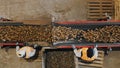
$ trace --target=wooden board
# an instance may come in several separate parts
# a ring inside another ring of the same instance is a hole
[[[120,14],[119,16],[120,12],[120,0],[115,0],[115,20],[120,20]]]
[[[103,64],[104,56],[104,52],[102,51],[98,51],[98,58],[94,60],[96,61],[93,61],[93,63],[88,63],[90,64],[79,62],[81,61],[77,58],[76,57],[75,55],[75,60],[76,68],[103,68]]]
[[[99,18],[105,18],[105,13],[109,13],[107,14],[113,17],[111,18],[114,18],[114,1],[112,0],[88,0],[87,4],[88,6],[87,19],[90,20],[97,20]],[[98,14],[97,15],[97,13],[98,13]],[[104,16],[103,17],[103,15],[104,15]]]

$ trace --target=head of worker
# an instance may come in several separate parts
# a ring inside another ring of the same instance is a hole
[[[33,55],[34,57],[36,53],[36,49],[32,48],[34,47],[26,46],[19,48],[19,46],[16,47],[16,52],[17,56],[23,58],[28,59],[33,57]]]
[[[80,48],[82,49],[74,50],[75,55],[80,58],[84,61],[91,62],[96,58],[97,58],[98,53],[96,48]]]
[[[20,50],[19,46],[16,47],[16,52],[17,56],[23,58],[24,57],[26,53],[25,54],[25,50]]]
[[[82,54],[81,58],[86,61],[89,62],[91,62],[97,58],[97,49],[95,48],[82,48]]]
[[[18,57],[23,58],[25,55],[26,54],[24,50],[22,51],[18,51],[17,54]]]

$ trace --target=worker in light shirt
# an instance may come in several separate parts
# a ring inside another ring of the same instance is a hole
[[[18,46],[16,48],[16,53],[18,57],[28,59],[34,56],[35,56],[36,52],[36,48],[35,50],[36,44],[35,47],[25,46],[21,48]]]
[[[77,57],[86,62],[91,62],[95,60],[98,56],[98,52],[97,47],[91,48],[86,48],[88,47],[84,48],[85,47],[78,49],[73,45],[72,46],[74,50],[74,52],[76,56]]]

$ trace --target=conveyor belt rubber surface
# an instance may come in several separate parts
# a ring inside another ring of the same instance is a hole
[[[97,29],[101,29],[107,26],[109,27],[114,26],[115,26],[116,29],[120,29],[120,23],[118,22],[110,22],[98,23],[94,23],[90,22],[92,23],[88,23],[82,24],[84,23],[80,24],[63,24],[55,23],[53,24],[54,28],[60,27],[59,29],[61,30],[62,31],[61,29],[60,29],[61,27],[62,27],[67,29],[68,28],[69,30],[69,27],[72,32],[72,29],[85,31],[92,30],[93,30],[93,31]],[[61,40],[53,41],[53,45],[69,45],[73,44],[80,45],[93,45],[94,44],[107,45],[120,44],[120,41],[112,42],[99,42],[101,41],[94,42],[88,41],[84,38],[82,36],[82,40],[80,41],[78,41],[78,38],[74,38],[74,40]],[[54,33],[53,36],[54,36],[55,32],[56,33],[53,29],[53,33]],[[120,33],[118,33],[119,35],[120,37]],[[54,38],[52,39],[57,39],[55,38],[53,37]],[[66,30],[65,32],[67,32]]]

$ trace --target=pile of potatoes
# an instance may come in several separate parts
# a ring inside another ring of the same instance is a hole
[[[120,26],[105,26],[105,27],[97,29],[97,28],[94,30],[90,30],[84,31],[82,35],[83,35],[83,39],[84,37],[87,41],[94,42],[110,42],[111,43],[116,42],[120,42]]]
[[[108,43],[106,42],[111,43],[116,42],[120,42],[120,26],[114,25],[116,26],[105,26],[101,28],[95,28],[94,30],[90,29],[92,30],[87,29],[89,30],[74,29],[73,29],[70,27],[59,26],[57,27],[53,27],[52,37],[53,39],[52,40],[53,42],[62,41],[67,41],[71,40],[75,41],[76,40],[80,42],[84,41],[91,42],[104,42]]]
[[[20,26],[0,26],[0,41],[4,41],[8,42],[6,41],[14,42],[18,41],[19,42],[25,42],[36,41],[40,41],[51,42],[51,36],[52,32],[51,34],[52,26],[50,25],[24,25]]]
[[[81,41],[82,40],[81,35],[81,33],[84,31],[77,29],[73,29],[70,27],[58,26],[59,27],[54,26],[52,30],[52,40],[53,42],[62,41],[71,41],[77,39],[79,41]]]
[[[0,26],[0,41],[4,42],[8,41],[13,42],[26,42],[41,41],[52,43],[52,42],[63,41],[78,41],[80,42],[84,41],[91,42],[108,42],[112,43],[115,42],[120,42],[120,26],[105,26],[101,28],[95,28],[94,30],[90,29],[92,30],[87,29],[89,30],[74,29],[70,27],[60,26],[53,26],[52,28],[52,25],[24,25],[20,26]]]

